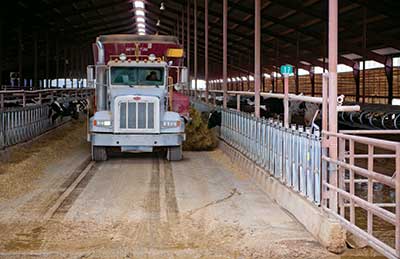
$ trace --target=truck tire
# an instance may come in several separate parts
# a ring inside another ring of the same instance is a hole
[[[107,159],[107,152],[106,147],[100,146],[92,146],[92,160],[95,161],[106,161]]]
[[[178,146],[176,146],[168,147],[167,152],[167,160],[170,161],[177,161],[182,160],[182,145]]]

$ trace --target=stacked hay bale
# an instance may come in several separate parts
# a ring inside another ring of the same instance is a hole
[[[214,149],[217,145],[218,141],[216,134],[213,129],[208,129],[207,124],[207,116],[203,116],[200,112],[193,108],[190,108],[190,115],[191,121],[186,124],[185,134],[186,132],[186,140],[183,145],[183,150],[188,151],[206,151]]]

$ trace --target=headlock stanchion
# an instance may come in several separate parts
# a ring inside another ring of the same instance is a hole
[[[231,110],[222,110],[221,134],[221,138],[230,145],[240,151],[276,178],[286,185],[292,188],[316,204],[320,204],[321,198],[321,145],[320,134],[318,130],[313,131],[309,128],[304,129],[293,124],[291,128],[285,128],[281,122],[271,120],[259,119],[249,114]]]

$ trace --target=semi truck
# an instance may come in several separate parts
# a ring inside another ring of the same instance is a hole
[[[106,161],[109,148],[118,149],[122,152],[151,152],[160,147],[167,149],[166,156],[167,160],[182,160],[182,144],[185,139],[185,127],[183,115],[188,112],[189,100],[175,91],[174,87],[181,86],[187,84],[187,72],[183,64],[184,52],[176,37],[161,35],[105,35],[97,37],[93,47],[94,65],[88,66],[88,85],[95,87],[95,113],[89,120],[88,139],[91,143],[92,160],[97,161]],[[179,97],[180,105],[174,105],[174,95]],[[179,107],[179,111],[174,111],[174,107]]]

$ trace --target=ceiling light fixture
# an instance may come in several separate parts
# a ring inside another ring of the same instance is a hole
[[[145,21],[144,17],[137,17],[136,20],[137,23],[145,23]]]
[[[161,11],[165,10],[165,7],[164,2],[161,2],[160,6],[160,10],[163,10]]]
[[[160,26],[160,20],[158,18],[156,25],[156,26]]]
[[[136,10],[135,13],[136,16],[143,16],[144,18],[145,14],[143,10]]]
[[[135,12],[135,16],[137,33],[139,35],[145,35],[146,33],[146,22],[145,15],[146,17],[145,10],[145,1],[143,0],[135,0],[137,1],[132,1]]]
[[[136,8],[140,8],[144,9],[144,2],[142,1],[135,1],[134,4],[135,9]]]

